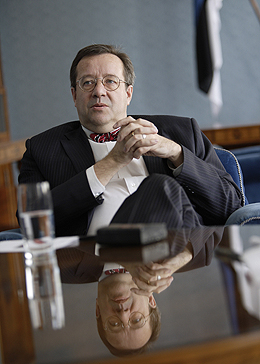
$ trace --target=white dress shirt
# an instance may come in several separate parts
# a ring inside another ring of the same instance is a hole
[[[104,200],[103,203],[95,208],[94,214],[87,235],[91,236],[96,234],[97,229],[104,226],[108,226],[114,215],[120,206],[127,197],[136,191],[141,183],[149,174],[144,161],[142,157],[139,159],[133,159],[129,164],[118,171],[106,186],[103,186],[98,179],[94,170],[94,166],[92,166],[86,170],[86,172],[90,187],[94,196],[98,197],[102,192]],[[104,158],[113,148],[116,142],[112,141],[101,143],[94,142],[90,138],[89,142],[93,152],[95,162],[97,162]],[[92,132],[82,126],[83,129],[89,138],[90,133]]]
[[[143,158],[142,156],[140,159],[133,159],[129,164],[118,171],[106,186],[103,186],[98,179],[94,170],[94,165],[87,169],[86,172],[90,187],[94,196],[97,197],[101,194],[103,194],[104,202],[96,207],[94,213],[87,235],[90,236],[95,235],[97,230],[102,227],[108,226],[120,206],[127,197],[135,192],[141,183],[149,174]],[[112,141],[101,143],[94,142],[90,137],[91,131],[82,126],[83,130],[89,138],[89,142],[93,152],[95,162],[97,162],[104,158],[113,148],[116,142]],[[183,164],[176,168],[168,159],[168,166],[172,171],[173,177],[177,177],[181,173]]]

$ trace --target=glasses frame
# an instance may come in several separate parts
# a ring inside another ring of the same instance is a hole
[[[101,80],[102,85],[103,85],[106,90],[111,92],[117,90],[119,87],[121,82],[127,84],[128,87],[130,85],[125,81],[120,79],[118,76],[114,75],[107,75],[102,78],[98,77],[97,78],[93,78],[94,81],[93,86],[94,87],[89,90],[84,90],[80,85],[80,80],[87,76],[82,76],[81,78],[76,81],[76,83],[78,83],[79,88],[84,92],[91,92],[95,89],[98,80]],[[118,84],[116,88],[112,90],[107,89],[106,85],[103,82],[103,80],[109,76],[113,76],[114,77],[118,80]]]
[[[152,311],[146,316],[144,316],[141,312],[135,311],[136,312],[132,312],[129,317],[127,326],[125,327],[123,323],[119,317],[115,315],[111,316],[110,316],[106,319],[105,324],[103,327],[105,331],[108,331],[112,333],[117,333],[121,332],[123,328],[129,327],[131,328],[130,320],[132,315],[138,313],[142,315],[144,319],[144,321],[143,325],[135,329],[133,327],[133,330],[137,330],[143,327],[145,327],[144,326],[148,320],[148,319],[152,313]],[[108,320],[112,317],[116,317],[121,323],[121,329],[117,332],[112,331],[108,328],[107,324]]]

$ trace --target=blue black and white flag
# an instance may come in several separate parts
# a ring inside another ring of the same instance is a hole
[[[196,32],[196,52],[198,76],[198,84],[200,89],[207,94],[211,103],[213,116],[217,117],[223,104],[222,99],[220,71],[223,62],[222,55],[220,36],[221,23],[219,11],[221,10],[223,0],[195,0]]]

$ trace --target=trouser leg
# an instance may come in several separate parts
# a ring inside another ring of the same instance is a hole
[[[143,181],[135,193],[128,197],[123,203],[111,221],[113,223],[141,223],[164,222],[166,223],[168,229],[173,228],[190,228],[202,225],[202,219],[195,211],[184,190],[175,179],[169,176],[161,174],[152,174]]]

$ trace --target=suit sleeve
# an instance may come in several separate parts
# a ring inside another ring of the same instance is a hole
[[[197,212],[203,219],[205,225],[224,225],[227,219],[232,212],[241,207],[243,203],[242,194],[230,175],[226,172],[211,143],[201,131],[198,126],[194,118],[191,123],[193,130],[193,145],[194,151],[182,145],[184,157],[184,161],[182,171],[176,179],[184,189]]]

